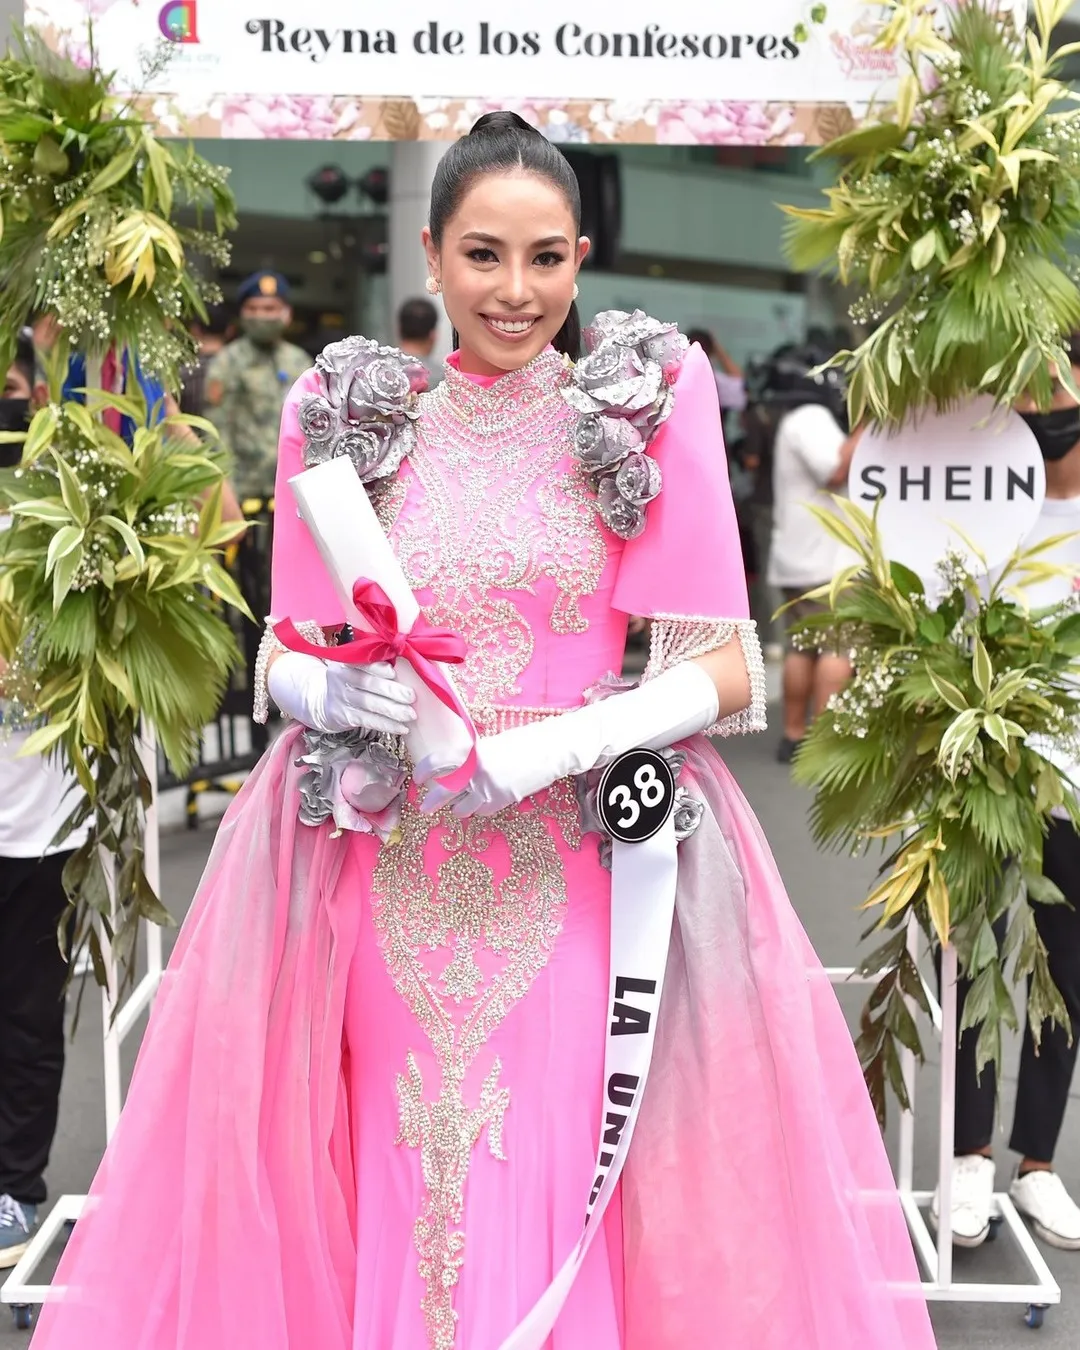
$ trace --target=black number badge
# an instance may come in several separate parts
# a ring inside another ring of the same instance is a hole
[[[642,842],[651,838],[662,828],[674,806],[675,782],[671,769],[662,756],[652,750],[638,749],[624,754],[612,762],[603,773],[598,790],[598,811],[604,827],[613,838],[630,843]]]

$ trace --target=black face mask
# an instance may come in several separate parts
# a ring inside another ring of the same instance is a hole
[[[1022,413],[1022,417],[1035,436],[1044,459],[1048,462],[1055,462],[1064,458],[1080,441],[1080,405],[1074,407],[1056,410],[1046,413]]]
[[[26,432],[31,422],[30,400],[26,398],[0,398],[0,432]],[[22,444],[0,443],[0,468],[12,467],[20,463],[22,452]]]

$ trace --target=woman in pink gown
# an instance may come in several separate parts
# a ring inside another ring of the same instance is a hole
[[[425,247],[461,341],[438,388],[415,399],[408,359],[358,338],[330,347],[290,394],[282,421],[271,609],[318,643],[334,642],[343,608],[291,499],[289,478],[336,454],[352,458],[427,620],[462,636],[467,654],[454,679],[481,736],[476,780],[464,794],[415,781],[396,736],[327,731],[331,664],[266,644],[271,691],[292,710],[282,671],[323,671],[317,706],[276,740],[227,814],[156,1003],[121,1122],[67,1250],[33,1344],[43,1350],[499,1350],[542,1296],[580,1237],[602,1130],[612,878],[576,748],[576,779],[550,759],[564,727],[590,728],[597,708],[689,680],[712,708],[695,722],[671,706],[681,804],[677,902],[651,1072],[625,1170],[545,1346],[555,1350],[925,1350],[934,1343],[892,1177],[846,1026],[746,803],[705,737],[762,729],[765,681],[746,598],[714,383],[705,355],[645,315],[603,314],[585,336],[590,355],[578,363],[574,276],[583,256],[576,183],[560,154],[514,116],[495,114],[448,151],[436,179]],[[653,620],[647,683],[629,695],[616,688],[630,613]]]

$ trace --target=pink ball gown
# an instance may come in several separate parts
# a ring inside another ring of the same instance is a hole
[[[65,1293],[44,1307],[33,1350],[497,1350],[547,1287],[580,1235],[601,1126],[611,880],[568,780],[491,819],[422,816],[409,784],[389,843],[344,812],[313,826],[297,818],[305,782],[300,729],[276,740],[227,814],[153,1011],[125,1111],[56,1278]],[[928,1350],[934,1343],[890,1169],[844,1019],[788,901],[757,822],[707,739],[688,741],[682,781],[702,806],[699,827],[680,847],[678,900],[651,1077],[623,1181],[548,1342],[551,1350]],[[650,674],[735,639],[754,677],[755,705],[720,721],[720,736],[762,726],[763,698],[711,368],[695,347],[658,392],[640,420],[663,490],[618,497],[582,467],[582,395],[571,408],[569,363],[549,349],[520,371],[483,382],[450,365],[442,385],[421,397],[412,451],[378,494],[378,512],[428,621],[461,633],[469,649],[456,681],[482,734],[580,707],[587,690],[621,665],[629,613],[653,618]],[[286,484],[320,449],[326,398],[341,407],[349,371],[303,376],[285,405],[278,480],[272,614],[333,628],[343,612]]]

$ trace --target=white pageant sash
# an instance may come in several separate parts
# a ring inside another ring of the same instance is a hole
[[[499,1350],[541,1350],[550,1335],[619,1181],[636,1125],[650,1067],[674,917],[678,861],[673,811],[656,836],[635,844],[612,840],[611,949],[608,1032],[605,1057],[602,1121],[594,1183],[586,1207],[583,1233],[544,1294]]]
[[[370,626],[358,613],[352,599],[353,584],[360,578],[372,579],[380,586],[394,606],[403,631],[411,629],[421,610],[351,461],[341,455],[289,479],[301,516],[309,529],[340,598],[350,624],[359,631],[370,631]],[[474,742],[468,726],[436,697],[406,659],[398,661],[397,677],[415,692],[417,720],[405,736],[414,765],[431,754],[442,769],[454,769],[464,763]],[[446,666],[440,666],[450,685],[454,687]]]

